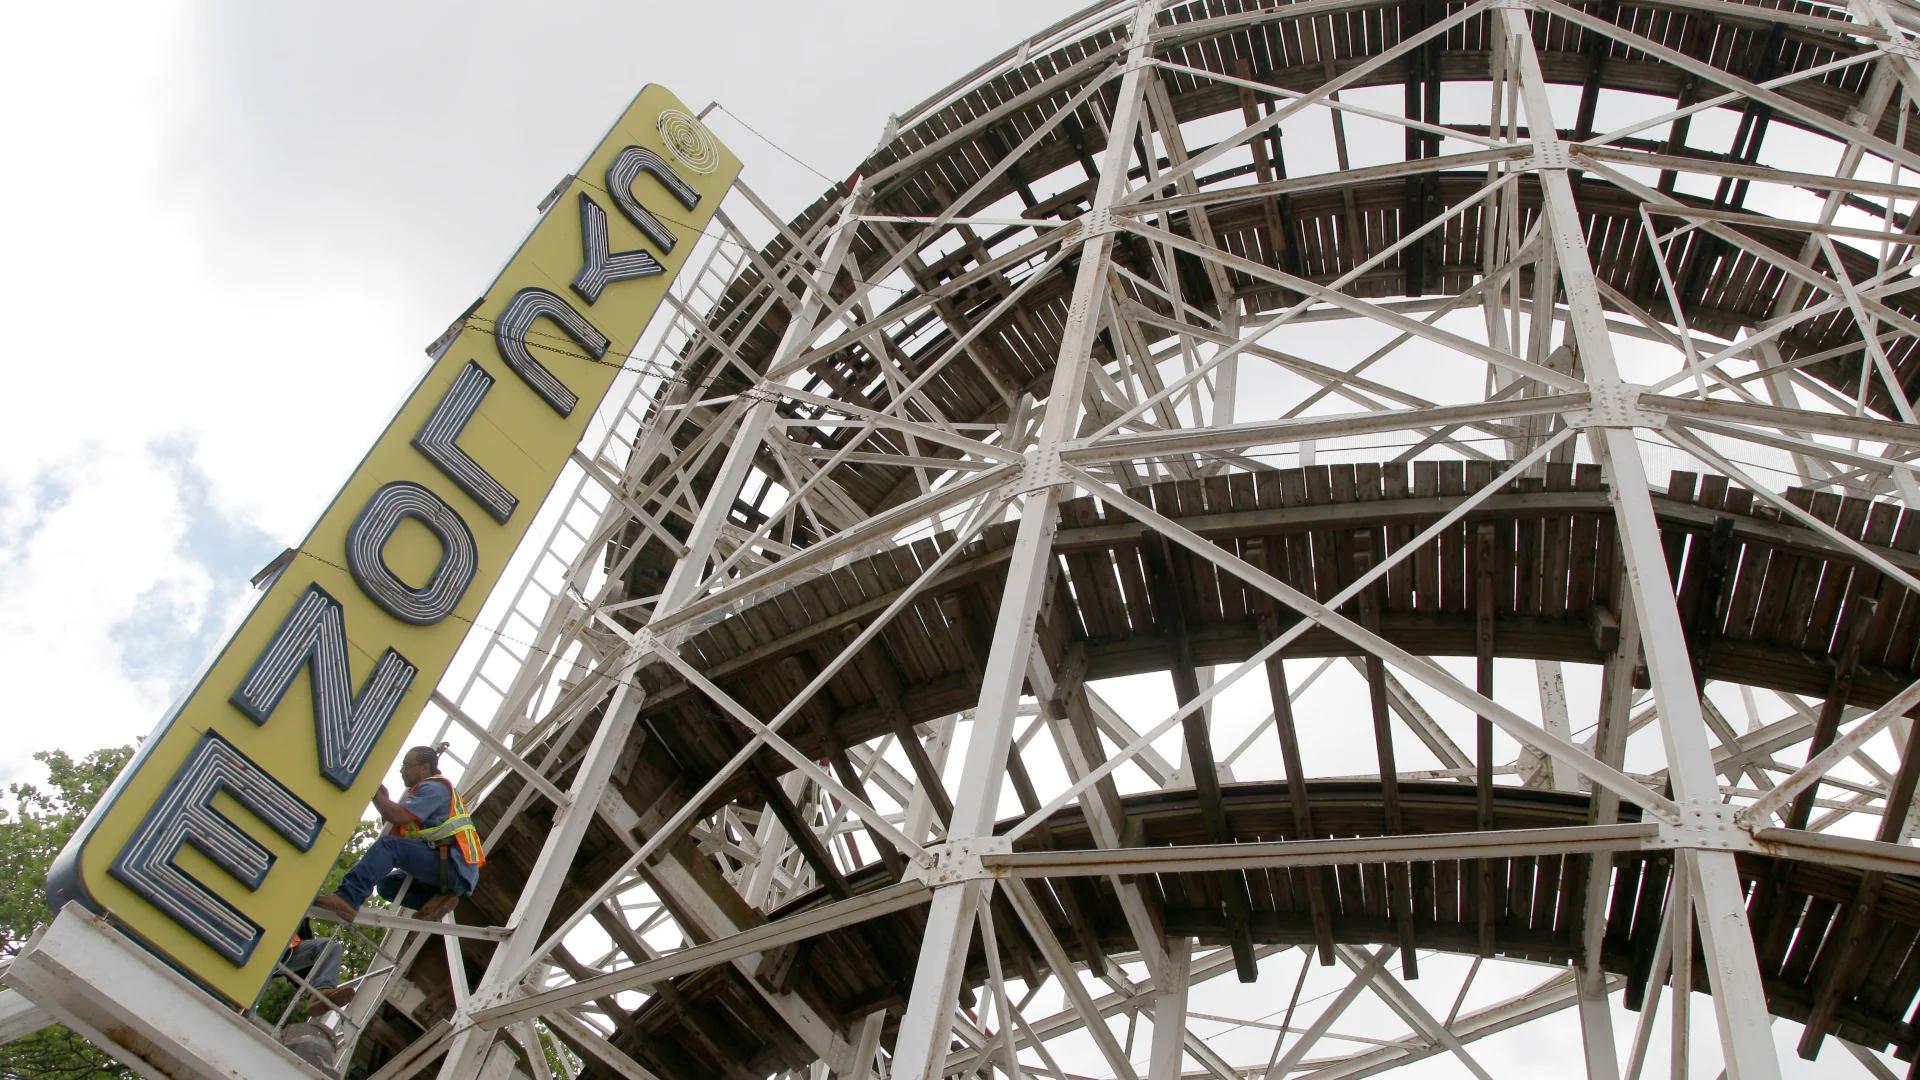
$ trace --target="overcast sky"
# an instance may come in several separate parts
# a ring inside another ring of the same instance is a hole
[[[39,775],[34,750],[85,751],[147,733],[228,631],[257,568],[300,538],[424,368],[423,348],[485,287],[534,221],[536,203],[591,147],[642,84],[661,82],[696,109],[713,100],[820,172],[844,177],[877,142],[885,120],[1081,2],[978,0],[958,19],[897,3],[770,4],[210,3],[9,6],[0,19],[10,167],[0,173],[6,257],[0,269],[13,318],[0,425],[0,668],[9,690],[0,780]],[[826,184],[724,115],[711,124],[745,162],[745,178],[783,214],[808,204]]]

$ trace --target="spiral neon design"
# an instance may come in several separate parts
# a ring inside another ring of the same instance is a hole
[[[678,163],[695,172],[708,175],[719,165],[719,154],[712,136],[696,118],[679,109],[667,109],[659,115],[657,126],[667,151]]]

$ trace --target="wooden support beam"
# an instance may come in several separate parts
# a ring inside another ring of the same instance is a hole
[[[756,759],[749,758],[743,767],[748,777],[765,800],[768,808],[779,820],[824,888],[837,900],[849,899],[855,894],[845,877],[834,863],[829,850],[783,789]],[[852,938],[863,943],[883,971],[898,972],[908,970],[911,955],[873,923],[861,923],[853,929]]]
[[[1881,951],[1892,927],[1877,915],[1880,897],[1886,883],[1886,873],[1872,870],[1863,875],[1831,941],[1822,950],[1823,957],[1831,950],[1832,957],[1821,962],[1811,1010],[1797,1048],[1802,1058],[1813,1059],[1817,1054],[1841,1006],[1853,997],[1872,965],[1871,959]],[[1903,748],[1900,765],[1890,789],[1876,839],[1883,843],[1898,843],[1913,801],[1916,785],[1920,778],[1920,723],[1913,723]]]
[[[847,899],[853,895],[852,890],[811,823],[807,821],[782,787],[767,772],[763,764],[755,758],[750,758],[744,763],[743,770],[765,802],[766,806],[778,819],[822,886],[837,899]]]
[[[1491,698],[1494,691],[1495,570],[1497,526],[1490,522],[1478,526],[1472,548],[1476,622],[1476,692]],[[1488,716],[1476,717],[1476,827],[1483,830],[1493,829],[1493,726]],[[1493,956],[1496,909],[1495,868],[1491,860],[1479,859],[1474,868],[1478,950],[1481,957]]]
[[[1296,839],[1315,839],[1303,763],[1283,658],[1275,656],[1268,659],[1265,666],[1286,779]],[[1327,891],[1327,870],[1323,867],[1309,867],[1302,870],[1319,960],[1323,967],[1335,964],[1335,951]],[[1270,640],[1281,632],[1278,607],[1271,597],[1261,594],[1262,603],[1259,615],[1261,635]],[[1262,539],[1264,558],[1269,572],[1279,576],[1285,572],[1276,537],[1269,536]]]
[[[1585,141],[1595,135],[1594,124],[1602,73],[1608,49],[1608,40],[1604,35],[1588,33],[1583,48],[1588,65],[1577,110],[1573,138],[1578,141]],[[1612,22],[1617,8],[1617,0],[1603,0],[1595,13],[1600,17]]]
[[[1385,829],[1388,835],[1404,835],[1405,823],[1400,799],[1390,713],[1386,695],[1384,662],[1371,652],[1364,658],[1382,791]],[[1418,977],[1417,947],[1414,933],[1412,899],[1412,868],[1410,864],[1391,864],[1382,868],[1386,878],[1389,904],[1397,928],[1403,976],[1410,979]],[[1374,530],[1356,530],[1351,536],[1356,577],[1367,573],[1374,564]],[[1377,634],[1380,620],[1379,582],[1358,595],[1361,625]]]
[[[1054,891],[1061,903],[1083,961],[1096,979],[1107,973],[1107,958],[1100,946],[1091,914],[1096,908],[1091,883],[1082,877],[1054,883]],[[1017,744],[1009,744],[1007,764],[1009,776],[1025,816],[1040,809],[1041,803]],[[1034,831],[1037,843],[1044,849],[1054,849],[1056,845],[1050,824],[1042,823]]]
[[[1105,758],[1097,722],[1083,682],[1086,668],[1084,650],[1077,644],[1062,648],[1058,662],[1051,669],[1051,689],[1039,689],[1042,712],[1060,749],[1069,779],[1078,782]],[[1154,878],[1115,874],[1110,880],[1127,925],[1151,971],[1158,977],[1158,943],[1164,939],[1164,920],[1156,894],[1148,890]],[[1129,844],[1131,831],[1125,807],[1110,776],[1101,778],[1080,800],[1096,846],[1107,850]]]
[[[859,771],[853,764],[842,741],[835,736],[832,723],[817,711],[809,711],[811,722],[827,750],[828,760],[841,784],[858,798],[872,806],[875,802],[869,795]],[[868,828],[867,833],[876,850],[879,859],[893,879],[897,879],[904,873],[906,863],[903,857],[878,831]]]
[[[1432,123],[1439,122],[1440,62],[1442,41],[1438,37],[1407,53],[1403,62],[1405,115],[1410,121]],[[1428,224],[1440,211],[1438,178],[1430,172],[1411,173],[1404,182],[1404,207],[1400,226],[1404,234]],[[1422,296],[1437,278],[1440,249],[1438,236],[1430,236],[1407,248],[1402,259],[1404,290],[1408,296]],[[1420,34],[1442,12],[1433,0],[1402,0],[1400,15],[1402,35]],[[1438,155],[1439,136],[1409,126],[1404,129],[1405,160],[1411,162]]]
[[[718,1019],[668,979],[647,987],[648,993],[655,995],[684,1018],[696,1041],[721,1067],[721,1075],[730,1080],[755,1080],[757,1074],[736,1051],[738,1040]],[[581,962],[562,944],[554,949],[552,955],[561,968],[578,982],[603,974]],[[591,999],[619,1031],[631,1020],[631,1014],[617,1003],[610,994]],[[620,921],[603,907],[595,911],[595,920],[613,936],[616,944],[636,963],[650,959],[644,951],[635,954],[613,931]],[[661,1063],[650,1058],[643,1043],[641,1065],[658,1069]]]
[[[1852,621],[1834,665],[1825,700],[1816,719],[1807,750],[1809,760],[1828,748],[1835,737],[1858,672],[1858,664],[1878,601],[1855,590],[1846,607],[1861,606],[1860,615]],[[1756,886],[1751,907],[1756,933],[1757,951],[1765,970],[1771,970],[1785,954],[1805,905],[1805,897],[1790,896],[1785,885],[1790,867],[1779,861]],[[1820,783],[1817,779],[1791,802],[1783,825],[1788,829],[1804,830],[1810,820]]]
[[[1300,272],[1299,247],[1291,242],[1285,222],[1290,209],[1290,200],[1284,193],[1273,198],[1263,199],[1259,203],[1268,236],[1269,250],[1280,253],[1285,269],[1297,276]],[[1279,139],[1277,131],[1268,131],[1250,142],[1257,179],[1262,183],[1270,183],[1285,176],[1284,164],[1279,155]],[[1270,106],[1259,98],[1247,86],[1238,86],[1243,121],[1250,125],[1262,117]],[[1254,72],[1245,57],[1234,60],[1234,73],[1243,80],[1253,81]]]
[[[827,698],[823,691],[810,706],[802,710],[826,750],[826,755],[837,778],[855,797],[870,805],[874,805],[859,771],[853,764],[845,748],[845,741],[836,736],[833,724],[821,706]],[[905,859],[878,830],[868,827],[866,832],[880,860],[893,879],[898,879],[905,870]],[[790,666],[800,686],[808,685],[819,673],[821,667],[809,657],[795,656],[781,660],[782,666]]]
[[[1841,650],[1835,659],[1833,673],[1808,746],[1807,755],[1810,759],[1831,746],[1857,677],[1859,660],[1878,605],[1878,599],[1863,595],[1857,586],[1853,598],[1846,606],[1852,621]],[[1793,800],[1784,825],[1788,829],[1806,829],[1821,784],[1817,778]]]
[[[882,647],[871,646],[856,655],[855,662],[878,694],[877,700],[908,761],[917,783],[932,803],[934,815],[944,830],[953,813],[953,803],[938,769],[929,756],[901,702],[904,682],[898,669]]]
[[[551,954],[560,967],[576,980],[581,980],[599,973],[579,960],[563,945],[556,947]],[[608,994],[594,999],[592,1003],[603,1011],[616,1025],[628,1019],[630,1013],[623,1008]]]
[[[736,1041],[729,1023],[714,1016],[708,1007],[684,992],[671,977],[647,985],[647,994],[654,994],[688,1021],[695,1035],[719,1063],[724,1063],[729,1076],[745,1079],[755,1075],[754,1071],[732,1051]],[[628,960],[637,965],[659,958],[612,909],[611,901],[593,909],[593,918]],[[759,1035],[787,1048],[787,1053],[807,1054],[806,1043],[799,1042],[782,1022],[772,1022],[757,1031]],[[623,1014],[609,997],[596,997],[592,1000],[612,1018]],[[604,972],[576,972],[569,970],[577,981]]]
[[[1184,552],[1176,554],[1163,536],[1145,548],[1154,605],[1173,651],[1170,669],[1177,701],[1183,705],[1200,695],[1184,593],[1187,586]],[[1205,709],[1196,709],[1182,720],[1187,759],[1210,842],[1227,842],[1233,837],[1221,795],[1220,783]],[[1222,871],[1214,874],[1228,918],[1236,974],[1241,982],[1254,982],[1258,975],[1251,930],[1251,900],[1243,873]]]

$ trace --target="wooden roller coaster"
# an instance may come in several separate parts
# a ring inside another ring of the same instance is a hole
[[[1920,870],[1913,799],[1920,755],[1920,490],[1914,464],[1920,335],[1910,206],[1920,201],[1920,14],[1895,1],[1594,0],[1103,3],[1032,37],[898,118],[856,174],[793,219],[722,223],[604,446],[585,452],[553,579],[485,644],[475,678],[435,698],[452,731],[474,733],[468,771],[492,857],[455,949],[399,933],[354,1006],[357,1068],[398,1077],[444,1053],[450,1076],[503,1045],[537,1076],[550,1049],[596,1076],[836,1075],[1359,1076],[1440,1056],[1484,1076],[1470,1043],[1572,1013],[1589,1075],[1638,1075],[1652,1053],[1655,1004],[1668,993],[1673,1066],[1688,1069],[1688,1000],[1705,993],[1729,1076],[1779,1076],[1775,1040],[1882,1075],[1920,1055]],[[1230,973],[1257,984],[1227,1031],[1266,1030],[1257,1055],[1200,1033],[1187,988]],[[1471,1005],[1445,953],[1547,979],[1527,992]],[[1315,768],[1351,744],[1365,773]]]

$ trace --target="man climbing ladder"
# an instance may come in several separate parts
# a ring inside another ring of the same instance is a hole
[[[416,910],[420,918],[437,921],[451,911],[461,897],[471,894],[485,860],[478,834],[452,781],[439,773],[438,760],[440,749],[418,745],[403,755],[399,774],[406,788],[400,800],[392,800],[384,784],[374,794],[373,805],[392,828],[374,841],[333,893],[316,897],[315,906],[351,923],[367,897],[376,891],[384,898]],[[401,884],[410,877],[413,882],[400,897]]]

